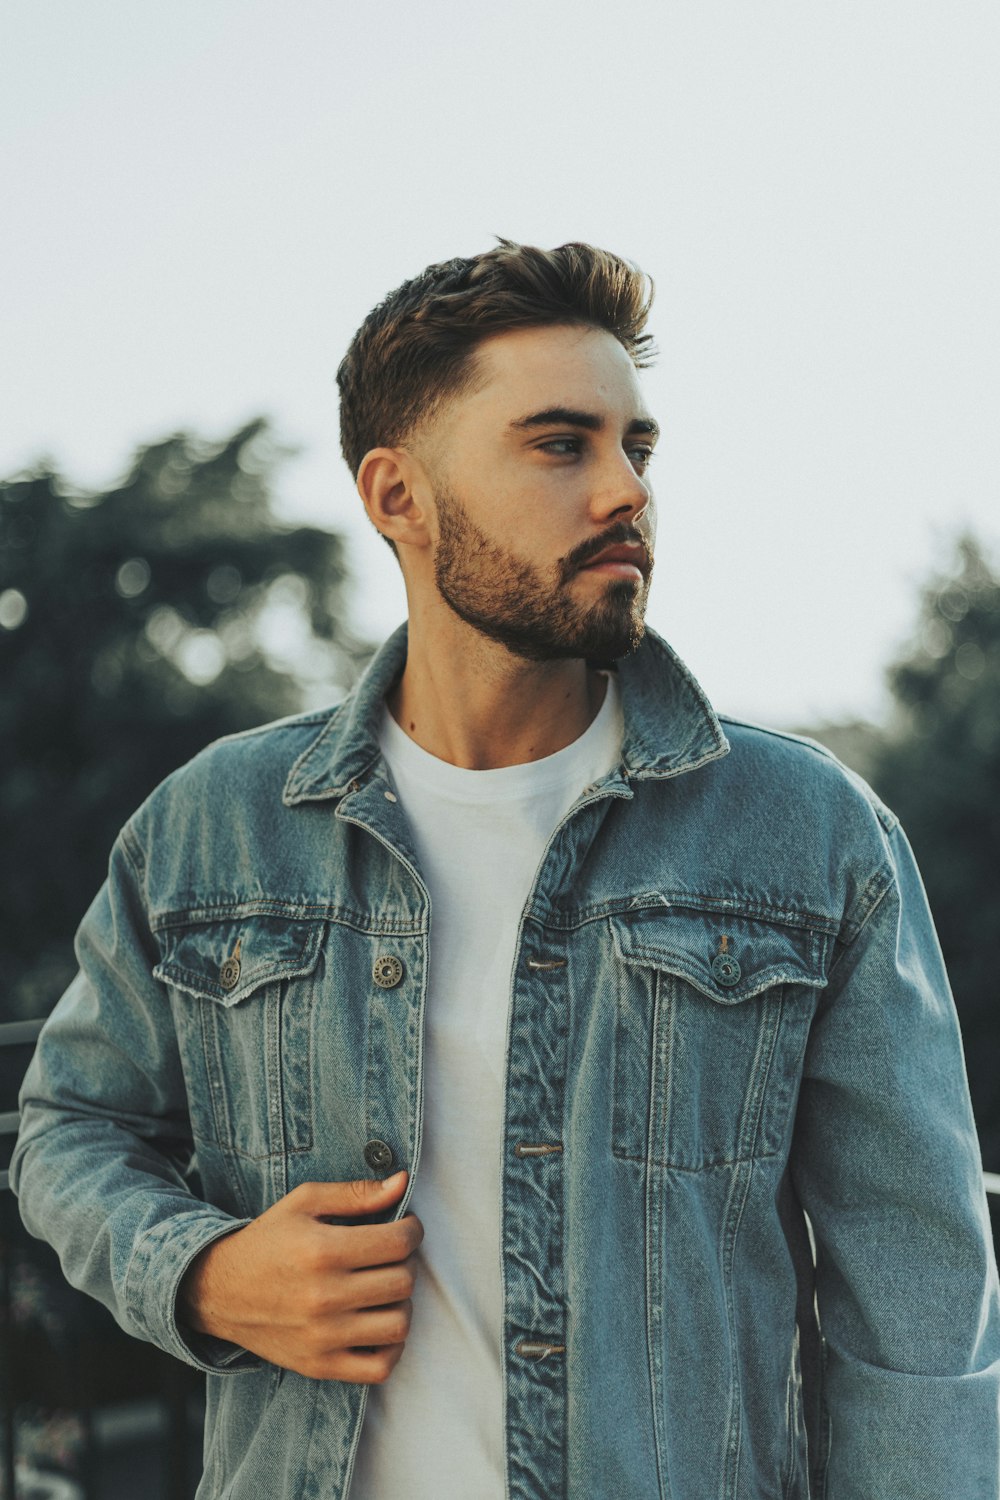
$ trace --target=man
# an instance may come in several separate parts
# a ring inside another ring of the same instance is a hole
[[[581,243],[548,252],[503,241],[492,252],[431,267],[388,297],[364,322],[340,368],[343,448],[371,520],[397,553],[410,613],[346,703],[216,743],[167,780],[125,826],[79,938],[80,974],[48,1022],[26,1083],[14,1176],[27,1226],[58,1246],[68,1278],[108,1303],[123,1326],[209,1372],[204,1499],[666,1497],[676,1500],[966,1500],[997,1495],[1000,1334],[996,1275],[956,1018],[919,878],[895,816],[818,745],[716,716],[688,670],[643,624],[655,536],[650,472],[657,432],[635,373],[648,361],[648,282],[625,261]]]

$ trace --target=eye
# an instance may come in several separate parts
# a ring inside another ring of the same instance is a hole
[[[538,451],[548,452],[558,457],[580,456],[584,440],[575,436],[569,436],[548,440],[538,445]],[[626,450],[633,463],[645,470],[655,456],[654,449],[646,444],[631,447]]]

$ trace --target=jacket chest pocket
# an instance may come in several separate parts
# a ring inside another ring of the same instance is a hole
[[[187,1077],[193,1129],[225,1149],[255,1160],[311,1149],[313,1133],[313,1086],[314,1012],[325,923],[255,916],[174,926],[158,933],[163,956],[153,975],[172,989]]]
[[[616,1156],[691,1171],[723,1166],[780,1151],[797,1094],[800,1067],[817,989],[823,985],[823,939],[808,931],[744,917],[672,908],[611,919],[619,985],[615,1020],[612,1149]]]

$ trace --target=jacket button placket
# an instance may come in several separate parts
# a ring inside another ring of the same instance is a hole
[[[504,1324],[507,1403],[508,1496],[513,1500],[536,1500],[537,1495],[565,1493],[566,1357],[562,1151],[568,1003],[566,958],[548,939],[534,941],[529,927],[515,968],[507,1072],[502,1239],[505,1280]]]

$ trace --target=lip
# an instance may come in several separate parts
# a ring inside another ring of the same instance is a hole
[[[611,561],[605,561],[589,565],[581,570],[600,574],[610,577],[642,581],[644,577],[642,570],[634,563]]]
[[[606,548],[588,563],[582,566],[580,571],[598,572],[606,576],[644,580],[648,570],[648,559],[644,548],[637,544],[618,544]]]

